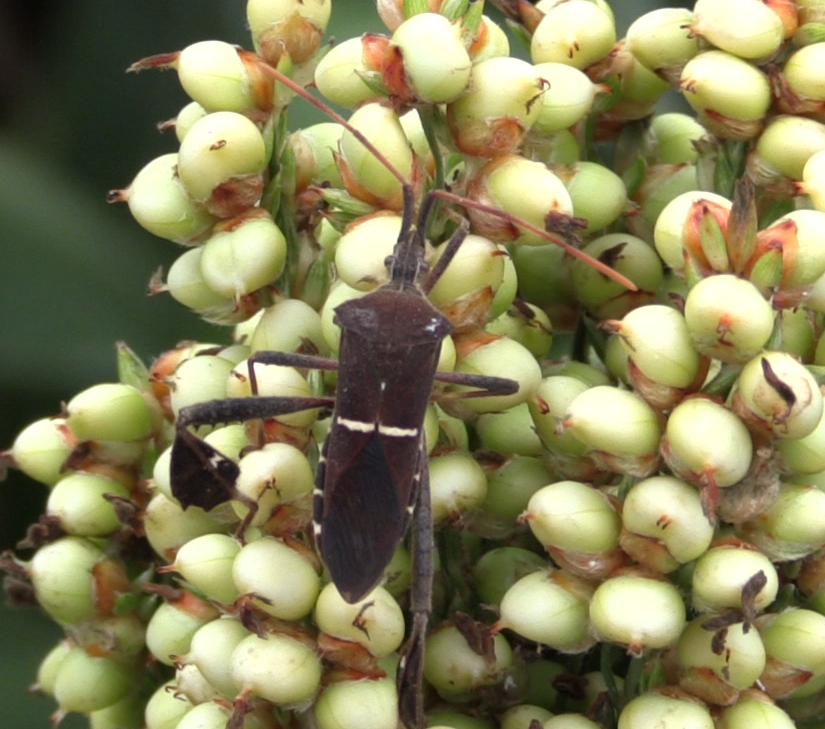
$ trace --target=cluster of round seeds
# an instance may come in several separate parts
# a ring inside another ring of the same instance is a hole
[[[511,7],[516,34],[529,43],[531,63],[511,57],[507,36],[474,2],[378,0],[387,31],[322,47],[330,0],[248,0],[253,52],[214,39],[139,61],[131,69],[174,68],[191,101],[173,123],[181,147],[146,164],[127,188],[111,192],[148,231],[187,247],[153,291],[165,291],[207,320],[235,327],[224,343],[182,343],[146,367],[125,347],[119,348],[119,383],[97,385],[75,396],[58,416],[37,421],[21,432],[2,459],[51,489],[44,514],[25,540],[30,557],[3,556],[9,594],[20,604],[36,603],[64,628],[67,637],[44,658],[35,685],[65,712],[86,714],[93,729],[397,728],[399,717],[395,677],[408,623],[412,555],[400,544],[381,586],[353,605],[342,598],[314,550],[310,513],[318,454],[330,424],[329,413],[313,409],[245,423],[193,428],[193,433],[239,465],[234,498],[210,510],[182,507],[173,494],[170,469],[174,423],[183,407],[223,398],[335,396],[334,375],[247,361],[262,350],[336,357],[342,337],[334,309],[382,285],[409,199],[403,177],[419,205],[429,191],[450,189],[459,204],[440,201],[427,223],[427,265],[436,267],[463,215],[471,231],[428,295],[455,327],[441,348],[439,370],[509,378],[519,385],[513,395],[460,398],[461,387],[438,385],[424,421],[437,563],[424,665],[427,726],[462,729],[817,728],[825,721],[825,429],[821,384],[825,350],[825,5],[819,0],[697,0],[694,9],[666,8],[641,16],[620,40],[606,0],[548,0]],[[287,133],[286,108],[294,92],[274,80],[270,66],[352,111],[347,127],[334,121]],[[698,115],[653,114],[667,89],[678,89]],[[382,515],[364,513],[364,528],[381,529]]]

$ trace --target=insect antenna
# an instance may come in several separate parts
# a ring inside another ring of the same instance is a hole
[[[365,135],[325,103],[311,94],[302,86],[278,70],[266,64],[262,64],[263,71],[314,106],[350,132],[402,185],[403,207],[401,233],[393,255],[405,248],[414,248],[408,238],[412,232],[418,235],[417,230],[427,227],[421,223],[426,221],[435,197],[497,217],[509,222],[515,226],[536,234],[561,247],[571,256],[584,261],[604,275],[616,281],[632,292],[639,288],[629,279],[572,245],[559,235],[530,224],[504,211],[441,189],[431,190],[425,198],[418,219],[418,223],[414,228],[413,221],[415,205],[413,188],[409,180],[404,177],[387,158]],[[424,244],[423,231],[420,238],[420,246]],[[429,285],[430,290],[437,280],[437,276]]]

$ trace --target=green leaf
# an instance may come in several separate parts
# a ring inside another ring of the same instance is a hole
[[[825,23],[812,22],[801,25],[798,29],[794,37],[794,43],[799,46],[811,45],[817,43],[825,42]]]
[[[714,271],[721,272],[729,270],[729,260],[725,236],[716,217],[710,209],[705,208],[702,213],[700,224],[700,242],[701,248]]]
[[[748,143],[731,140],[724,140],[719,147],[720,154],[716,161],[713,178],[714,182],[714,191],[730,199],[733,197],[735,184],[738,179],[744,175],[745,169],[745,162],[748,150]]]
[[[331,272],[332,262],[328,257],[326,251],[322,249],[311,263],[304,277],[300,291],[292,292],[297,296],[314,308],[320,310],[329,292],[331,280]]]
[[[621,176],[627,190],[628,199],[632,199],[638,191],[645,177],[648,167],[647,162],[640,154],[631,164],[626,167]]]
[[[783,255],[781,250],[775,249],[766,252],[761,256],[752,268],[747,278],[763,292],[774,290],[780,283],[783,271]]]
[[[484,1],[480,0],[469,5],[469,10],[467,0],[455,0],[455,6],[463,6],[463,11],[457,13],[453,16],[446,16],[453,21],[463,16],[462,26],[464,31],[468,32],[472,37],[478,32],[483,15],[484,7]],[[446,0],[445,6],[452,4],[450,0]],[[443,15],[445,14],[443,5],[441,11]]]
[[[365,71],[356,70],[355,72],[365,85],[375,94],[386,97],[389,93],[383,81],[382,75],[380,73],[372,71]]]
[[[404,0],[402,8],[402,12],[405,19],[408,19],[416,15],[430,11],[429,10],[427,0]]]
[[[505,23],[507,28],[511,34],[522,46],[525,50],[529,50],[531,46],[531,35],[519,22],[509,19],[505,19]]]
[[[118,381],[124,384],[130,385],[143,392],[149,388],[149,370],[134,351],[123,342],[116,343],[117,361]]]
[[[369,204],[351,196],[350,194],[343,190],[329,188],[321,191],[322,198],[327,204],[336,209],[335,213],[343,213],[344,217],[350,220],[374,212],[375,208]]]

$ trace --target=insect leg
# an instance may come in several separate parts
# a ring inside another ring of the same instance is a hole
[[[339,365],[338,361],[319,356],[288,352],[270,351],[257,351],[248,358],[251,363],[260,363],[268,365],[275,365],[314,369],[333,370],[337,370]]]
[[[409,729],[420,729],[425,723],[423,704],[423,680],[424,652],[428,623],[432,607],[433,551],[433,537],[427,452],[422,441],[418,477],[419,483],[412,528],[413,552],[411,596],[412,629],[397,671],[397,688],[399,699],[399,714],[402,724]]]
[[[431,291],[455,256],[461,245],[469,232],[469,224],[467,220],[462,219],[460,227],[456,230],[448,241],[444,250],[437,263],[421,282],[421,289],[426,295]]]
[[[173,494],[184,508],[196,505],[208,511],[238,495],[235,486],[239,471],[237,464],[188,430],[189,425],[214,425],[260,418],[266,418],[319,407],[332,407],[335,399],[327,397],[253,397],[208,401],[181,409],[176,424],[176,435],[172,450],[170,471]]]
[[[176,420],[177,436],[187,426],[214,425],[243,421],[259,418],[268,418],[318,407],[330,407],[334,402],[334,398],[328,397],[258,396],[260,397],[243,397],[209,401],[188,406],[181,409]]]
[[[172,452],[171,476],[173,493],[184,508],[195,505],[208,510],[238,495],[235,486],[239,471],[237,464],[198,438],[186,428],[191,425],[213,425],[274,417],[317,407],[330,407],[335,403],[333,398],[274,397],[234,398],[210,401],[183,408],[178,415],[176,426],[176,436]],[[338,369],[338,362],[327,358],[290,352],[259,351],[249,357],[248,366],[251,390],[256,396],[258,391],[254,363],[331,370]]]
[[[254,353],[248,358],[247,363],[251,389],[254,395],[258,392],[257,380],[254,369],[254,364],[286,366],[300,368],[328,370],[337,370],[339,366],[338,361],[323,357],[290,352],[268,351],[259,351]]]
[[[435,400],[449,400],[512,394],[518,391],[518,383],[511,379],[489,376],[477,375],[459,372],[436,372],[434,380],[441,382],[479,388],[479,390],[444,393],[436,396]]]

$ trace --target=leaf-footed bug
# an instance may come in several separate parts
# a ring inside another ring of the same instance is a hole
[[[404,208],[400,235],[386,263],[389,281],[370,293],[337,306],[335,316],[342,333],[338,361],[298,353],[256,352],[249,360],[250,379],[255,393],[254,363],[338,371],[336,397],[259,397],[218,400],[186,407],[179,413],[171,465],[172,491],[184,508],[194,505],[209,509],[236,496],[237,465],[193,434],[188,426],[273,417],[316,407],[332,407],[332,420],[317,470],[313,502],[314,531],[320,554],[338,591],[349,602],[358,602],[379,583],[387,566],[413,520],[412,628],[398,672],[399,715],[405,726],[424,726],[422,690],[423,647],[430,610],[433,548],[427,453],[422,423],[435,381],[477,388],[456,395],[470,397],[513,394],[519,385],[511,379],[436,371],[442,342],[454,329],[448,319],[426,297],[459,248],[469,229],[464,221],[449,240],[437,265],[431,271],[425,260],[425,227],[437,197],[472,206],[511,221],[509,215],[436,189],[426,197],[416,217],[413,187],[360,132],[281,73],[268,69],[275,78],[343,124],[402,184]],[[583,256],[577,249],[562,243],[574,255]],[[538,231],[556,243],[559,239]]]

